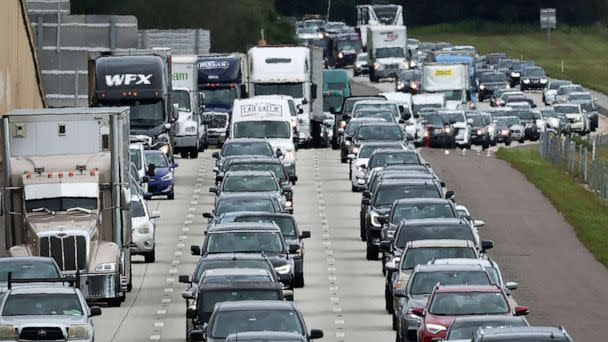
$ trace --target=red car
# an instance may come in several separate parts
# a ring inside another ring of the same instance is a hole
[[[504,290],[498,286],[494,285],[462,285],[450,286],[436,285],[429,298],[426,308],[419,307],[411,309],[413,314],[420,317],[420,323],[418,329],[418,342],[430,342],[445,338],[447,329],[453,321],[458,317],[480,315],[498,315],[519,316],[528,314],[529,310],[524,306],[519,306],[511,308]]]

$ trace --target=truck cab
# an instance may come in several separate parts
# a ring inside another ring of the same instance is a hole
[[[204,137],[205,127],[202,123],[201,112],[201,102],[198,91],[197,72],[197,55],[176,55],[172,57],[172,81],[173,85],[172,92],[173,103],[177,104],[178,117],[172,128],[175,140],[174,152],[180,154],[182,158],[197,158],[199,151],[203,151],[204,143],[201,138]]]
[[[438,63],[428,63],[423,66],[422,71],[421,88],[423,92],[441,94],[445,95],[446,104],[446,108],[452,110],[463,110],[475,108],[475,103],[470,101],[470,91],[469,65],[465,63],[448,64]]]
[[[398,71],[410,68],[406,56],[407,35],[405,26],[369,26],[366,33],[368,46],[367,50],[369,61],[369,78],[371,82],[377,82],[381,79],[388,78],[397,78]]]
[[[379,4],[371,3],[373,4],[360,5],[356,6],[357,16],[357,23],[356,28],[361,34],[362,43],[364,50],[367,48],[367,42],[366,31],[369,26],[388,25],[392,25],[399,26],[404,24],[403,17],[403,6],[398,5],[382,3],[384,4]]]

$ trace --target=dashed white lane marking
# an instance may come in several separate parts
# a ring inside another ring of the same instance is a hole
[[[158,321],[154,323],[154,327],[159,328],[165,327],[164,326],[164,322],[160,321]]]
[[[160,340],[161,336],[159,335],[151,335],[150,338],[150,340],[156,340],[156,341]]]
[[[166,311],[167,313],[166,309],[160,309],[162,310],[157,310],[157,315],[161,316],[166,315]]]

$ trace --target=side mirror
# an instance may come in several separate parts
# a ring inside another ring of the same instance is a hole
[[[203,218],[210,219],[214,218],[212,217],[214,216],[210,213],[206,212],[202,214]]]
[[[148,183],[150,180],[150,176],[146,175],[142,177],[142,183]]]
[[[336,107],[332,106],[331,106],[329,110],[331,114],[337,115],[335,114],[340,114],[340,112]]]
[[[158,211],[155,211],[151,212],[151,213],[149,218],[152,219],[156,219],[160,218],[160,212]]]
[[[488,250],[493,248],[494,246],[494,244],[492,240],[482,240],[481,243],[481,251],[484,252]]]
[[[218,173],[220,171],[219,167],[215,166],[215,168],[214,166],[212,170],[214,173]]]
[[[297,253],[300,248],[300,246],[296,244],[294,244],[289,246],[289,252],[290,254],[294,254]]]
[[[418,307],[416,307],[411,310],[411,311],[414,315],[419,317],[423,317],[425,316],[425,312],[424,308]]]
[[[407,121],[410,120],[412,115],[410,114],[412,113],[406,112],[402,114],[402,116],[403,120]]]
[[[403,105],[399,105],[398,107],[400,114],[403,114],[405,111],[405,107]]]
[[[485,222],[481,220],[473,220],[473,223],[474,227],[480,227],[485,226]]]
[[[212,154],[212,158],[216,159],[220,159],[220,155],[219,152],[215,152]]]
[[[275,152],[276,157],[280,157],[283,156],[283,152],[279,149],[278,148]]]
[[[178,278],[178,282],[181,283],[189,284],[191,281],[190,282],[190,277],[187,275],[180,275]]]
[[[295,135],[294,135],[292,139],[293,143],[297,145],[298,143],[299,145],[299,137]]]
[[[390,261],[386,262],[384,266],[384,269],[388,271],[395,271],[397,270],[397,266],[395,262],[396,261]]]
[[[190,319],[193,319],[197,317],[197,312],[195,308],[188,307],[186,311],[186,317]],[[192,297],[191,295],[190,298],[187,298],[183,297],[186,299],[191,299]]]
[[[441,187],[445,187],[446,185],[447,184],[443,181],[440,181],[440,185]]]
[[[388,223],[388,218],[385,216],[379,216],[377,219],[377,220],[379,223],[384,225],[384,224]]]
[[[302,107],[298,107],[298,114],[303,114],[304,113],[304,109]]]
[[[362,204],[367,206],[371,205],[371,199],[367,198],[363,198],[362,200]]]
[[[90,309],[90,317],[99,316],[102,314],[102,311],[100,307],[98,306],[91,306]]]
[[[516,306],[515,309],[515,316],[519,316],[528,315],[529,313],[529,308],[526,306]]]
[[[399,119],[398,122],[400,124],[404,124],[405,122],[405,120],[403,119]]]
[[[209,192],[212,193],[213,193],[217,194],[218,190],[217,187],[212,186],[212,187],[209,188]]]
[[[172,121],[174,121],[178,120],[179,116],[179,105],[175,103],[173,104],[172,105]]]
[[[317,329],[311,329],[310,336],[309,334],[309,339],[311,339],[311,340],[323,338],[324,336],[323,330]]]
[[[176,168],[180,165],[178,163],[174,163],[170,166],[173,168]]]
[[[451,190],[446,192],[445,197],[447,199],[453,199],[455,196],[455,192]]]
[[[301,103],[303,105],[307,105],[309,103],[307,99],[305,98],[304,98]]]
[[[292,290],[282,290],[282,295],[283,293],[284,300],[290,301],[294,301],[294,291]]]
[[[389,252],[390,250],[391,245],[390,241],[381,241],[379,245],[380,250],[384,251],[385,252]]]
[[[367,190],[362,193],[363,198],[371,198],[372,196],[371,192]]]
[[[204,332],[201,330],[194,330],[190,332],[188,338],[189,341],[203,341],[205,336]]]
[[[311,93],[311,99],[316,99],[317,95],[317,88],[318,88],[317,84],[311,84],[311,89],[310,87]]]
[[[393,291],[393,295],[396,297],[406,297],[406,290],[402,288],[398,288]]]
[[[217,175],[216,178],[215,177],[217,183],[219,183],[223,181],[224,176],[222,175]]]
[[[518,283],[516,282],[506,282],[505,285],[506,288],[510,290],[516,290],[518,287]]]
[[[289,177],[289,181],[294,184],[298,181],[298,177],[296,175],[292,175],[290,176]]]
[[[191,255],[200,256],[202,254],[200,246],[196,245],[192,245],[190,248],[191,252]]]
[[[311,236],[311,232],[309,231],[302,231],[300,235],[300,239],[304,239],[312,237]]]

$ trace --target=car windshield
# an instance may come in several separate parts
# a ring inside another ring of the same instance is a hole
[[[506,118],[507,122],[509,126],[514,125],[520,125],[521,123],[519,119],[520,118],[514,117],[508,117],[510,118]]]
[[[164,103],[160,100],[155,101],[133,101],[130,106],[129,117],[130,123],[132,127],[137,127],[150,128],[155,127],[164,123],[165,116]]]
[[[506,59],[507,60],[503,60],[499,61],[498,66],[500,68],[509,68],[515,63],[513,62],[515,61]]]
[[[4,305],[2,316],[29,316],[52,315],[58,315],[79,316],[83,315],[83,310],[79,299],[76,293],[71,294],[65,293],[29,293],[27,294],[18,294],[8,296]]]
[[[196,269],[192,280],[194,283],[198,283],[202,276],[202,275],[206,270],[222,268],[257,268],[264,269],[268,271],[273,272],[273,268],[267,260],[263,259],[238,259],[234,259],[224,260],[206,260],[199,263]]]
[[[567,86],[563,86],[558,89],[558,94],[561,95],[566,95],[572,92],[581,92],[585,90],[579,85],[565,85]]]
[[[278,191],[278,186],[277,182],[273,177],[267,176],[248,175],[240,176],[230,175],[224,179],[222,187],[222,191],[231,192],[251,192]]]
[[[372,156],[369,163],[369,167],[372,168],[396,164],[421,164],[417,154],[409,152],[403,151],[405,152],[387,152],[377,153]]]
[[[558,106],[554,106],[553,109],[559,114],[576,114],[580,113],[579,108],[577,105],[562,105]]]
[[[361,51],[362,49],[362,44],[360,40],[358,39],[351,39],[349,40],[340,40],[337,42],[337,46],[336,50],[339,51],[349,51],[354,52]]]
[[[276,212],[276,210],[272,203],[270,199],[257,198],[253,199],[249,198],[247,199],[228,199],[222,200],[218,203],[215,211],[215,215],[219,216],[226,213],[233,212],[245,211],[262,212]]]
[[[323,98],[323,110],[324,112],[328,112],[332,110],[332,108],[336,111],[341,111],[341,109],[344,97],[340,95],[324,95]]]
[[[550,118],[557,117],[557,113],[552,109],[543,109],[542,111],[541,109],[542,116],[545,118]]]
[[[373,145],[365,145],[361,146],[358,156],[358,158],[370,158],[373,152],[380,149],[386,149],[388,148],[397,149],[400,147],[397,145],[375,145],[371,144]]]
[[[445,271],[423,272],[418,272],[414,274],[411,284],[410,291],[411,295],[421,295],[430,294],[437,283],[444,285],[490,285],[491,281],[488,275],[485,271],[480,270],[478,271]]]
[[[358,55],[357,56],[357,61],[362,62],[367,62],[368,58],[367,54],[360,54]]]
[[[12,273],[12,277],[16,279],[27,279],[50,278],[57,278],[61,277],[53,263],[45,261],[37,261],[19,260],[14,258],[9,262],[4,262],[0,263],[0,281],[4,282],[8,281],[8,272]]]
[[[468,340],[472,339],[479,328],[487,329],[488,328],[499,328],[522,327],[528,326],[523,319],[512,319],[508,317],[504,319],[488,320],[487,318],[477,322],[473,321],[461,322],[454,323],[450,326],[446,340]]]
[[[208,108],[218,107],[225,108],[232,108],[234,100],[237,98],[236,89],[235,87],[225,87],[227,88],[219,87],[213,88],[207,88],[202,90],[204,99],[205,106]]]
[[[447,113],[450,123],[454,124],[455,123],[462,123],[467,122],[463,113]]]
[[[381,187],[377,192],[375,198],[374,205],[379,206],[390,206],[396,200],[404,198],[441,198],[441,195],[435,184],[420,184],[418,185],[408,184],[406,185],[386,185]]]
[[[302,83],[255,83],[254,85],[255,95],[285,95],[290,96],[294,98],[303,98],[303,90],[304,88]]]
[[[583,101],[592,101],[593,99],[592,95],[590,94],[569,94],[568,99],[568,101],[578,101],[576,100]]]
[[[544,77],[545,75],[544,71],[541,69],[527,69],[523,72],[525,76],[532,77]]]
[[[462,224],[461,225],[441,226],[443,225],[419,226],[403,226],[400,230],[397,238],[396,245],[401,248],[405,247],[407,242],[419,240],[438,239],[449,239],[475,241],[471,228],[466,225]]]
[[[491,82],[507,82],[507,78],[506,74],[502,73],[489,73],[487,74],[482,74],[480,77],[480,83]]]
[[[502,314],[508,313],[510,309],[505,297],[501,293],[491,292],[472,292],[435,293],[429,307],[429,312],[434,315],[450,316],[469,315],[479,315]]]
[[[273,222],[277,224],[281,230],[281,232],[285,238],[297,238],[297,232],[295,222],[291,216],[287,217],[283,216],[271,216],[267,217],[256,215],[258,216],[241,216],[236,218],[234,222],[264,222],[271,223]]]
[[[373,140],[384,141],[388,141],[403,140],[403,134],[401,128],[397,125],[385,126],[368,125],[362,126],[357,130],[356,140],[361,141],[369,141]]]
[[[420,81],[421,79],[422,73],[418,71],[414,71],[412,70],[410,71],[405,71],[399,74],[399,79],[406,82],[413,81]]]
[[[252,163],[232,163],[227,170],[232,171],[269,171],[273,173],[275,177],[282,180],[286,180],[287,178],[283,165],[279,163]]]
[[[142,167],[141,158],[141,151],[138,149],[130,149],[130,152],[131,162],[135,164],[135,168],[139,171]]]
[[[354,114],[353,116],[357,118],[376,118],[381,119],[387,122],[395,122],[394,113],[393,113],[389,111],[367,110],[357,110]]]
[[[282,300],[280,291],[275,290],[249,289],[245,289],[233,288],[235,289],[219,290],[212,290],[200,291],[201,295],[198,300],[199,302],[199,310],[207,314],[212,312],[216,303],[225,302],[249,300]]]
[[[393,223],[397,223],[403,220],[423,219],[432,218],[454,218],[455,214],[450,205],[442,203],[425,203],[421,204],[411,203],[406,204],[398,204],[393,210],[391,222]]]
[[[531,111],[517,111],[516,114],[519,118],[521,120],[533,120],[534,118],[533,112]]]
[[[56,198],[33,199],[26,199],[26,212],[33,212],[62,211],[66,211],[72,208],[80,208],[92,210],[97,209],[97,198],[81,197],[54,197]]]
[[[222,157],[241,155],[259,155],[271,157],[273,156],[273,151],[271,146],[266,142],[227,142],[222,149]]]
[[[582,109],[587,111],[588,112],[592,112],[598,110],[593,102],[584,102],[586,103],[581,103],[580,105]]]
[[[421,116],[423,125],[438,126],[443,126],[444,122],[442,116],[439,114],[426,114]]]
[[[208,234],[206,252],[213,253],[250,252],[256,252],[279,253],[283,251],[283,245],[279,234],[272,232],[237,231],[235,232],[225,232]]]
[[[389,111],[395,113],[393,114],[397,116],[398,110],[397,106],[393,103],[364,103],[358,102],[353,109],[354,113],[365,110],[378,111]],[[356,115],[353,116],[356,117]]]
[[[277,331],[292,332],[300,334],[305,334],[297,312],[290,310],[276,310],[256,309],[254,310],[247,310],[221,311],[217,312],[211,325],[210,337],[220,339],[224,339],[231,333],[246,331]]]
[[[146,214],[144,209],[144,205],[142,201],[136,200],[138,201],[131,201],[131,216],[134,217],[146,217]]]
[[[237,283],[249,283],[253,282],[258,283],[270,283],[274,281],[268,274],[241,274],[219,275],[207,275],[203,274],[200,283],[205,284],[214,284]]]
[[[463,98],[463,90],[448,90],[440,92],[445,95],[445,100],[448,101],[461,101]]]
[[[477,256],[473,248],[469,247],[423,247],[421,248],[410,248],[406,250],[405,258],[401,264],[401,269],[404,270],[412,269],[417,265],[423,265],[435,259],[454,258],[460,258],[475,259]]]
[[[399,47],[386,47],[384,48],[377,48],[375,51],[375,58],[379,59],[382,58],[403,58],[404,56],[404,52],[403,48]]]
[[[471,116],[467,116],[467,119],[473,121],[469,124],[472,125],[474,127],[478,127],[485,126],[485,123],[481,115],[471,115]]]
[[[555,82],[551,82],[549,86],[549,89],[556,90],[560,88],[561,86],[571,84],[571,82],[567,81],[553,81]]]
[[[146,151],[145,154],[146,160],[149,164],[153,164],[157,168],[168,168],[169,164],[167,159],[165,155],[161,152],[153,151]]]
[[[234,138],[282,138],[287,139],[291,137],[291,127],[289,122],[285,121],[244,121],[235,123],[234,128]]]
[[[172,102],[178,104],[178,110],[181,112],[190,112],[191,110],[189,92],[185,90],[173,90],[172,95]]]

